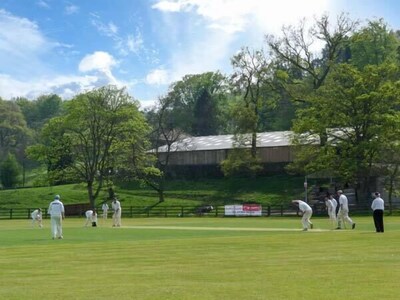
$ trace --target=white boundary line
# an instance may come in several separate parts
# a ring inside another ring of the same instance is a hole
[[[241,228],[235,227],[203,227],[183,226],[124,226],[121,228],[140,229],[151,229],[174,230],[193,230],[202,231],[200,230],[209,231],[237,231],[260,232],[269,232],[278,231],[285,232],[283,231],[291,232],[302,231],[302,229],[284,228],[249,228],[245,227]],[[330,231],[332,230],[320,229],[312,229],[307,232],[323,232]]]

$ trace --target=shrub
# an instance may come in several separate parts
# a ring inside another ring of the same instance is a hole
[[[20,167],[14,155],[10,154],[8,154],[7,158],[1,163],[0,168],[0,179],[3,187],[6,188],[11,188],[15,186],[17,184],[19,175],[20,175]]]

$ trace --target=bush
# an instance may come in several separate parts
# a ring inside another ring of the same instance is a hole
[[[221,168],[225,176],[230,177],[230,176],[249,177],[254,177],[262,170],[262,166],[259,159],[252,157],[250,149],[245,149],[235,148],[229,153],[228,158],[221,163]]]
[[[17,184],[19,175],[20,175],[20,167],[14,155],[10,154],[8,154],[7,158],[1,163],[0,168],[0,179],[3,187],[6,188],[11,188],[15,186]]]

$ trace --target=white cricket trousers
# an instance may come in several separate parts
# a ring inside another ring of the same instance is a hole
[[[332,209],[330,209],[328,213],[329,217],[329,218],[331,222],[332,227],[336,227],[337,219],[336,215],[336,211]]]
[[[349,211],[345,209],[341,209],[340,207],[338,214],[338,218],[339,226],[337,227],[341,227],[341,224],[345,225],[345,221],[346,222],[352,225],[353,223],[352,219],[348,216]]]
[[[53,238],[57,238],[62,237],[62,217],[60,216],[51,216],[51,228],[52,236]]]
[[[312,210],[308,210],[310,211],[306,211],[303,213],[302,220],[303,229],[309,229],[307,228],[311,227],[312,223],[310,220],[310,219],[312,215]]]
[[[114,212],[113,217],[113,224],[114,228],[116,226],[120,227],[118,226],[121,226],[121,209],[116,212]]]
[[[333,210],[329,210],[329,217],[332,221],[336,222],[336,211],[332,209]]]

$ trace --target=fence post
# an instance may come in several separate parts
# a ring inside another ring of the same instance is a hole
[[[183,217],[184,217],[184,209],[182,205],[181,208],[181,212],[180,216]]]
[[[28,217],[27,217],[29,220],[30,216],[31,210],[32,209],[28,208]]]
[[[133,215],[132,206],[130,206],[130,216],[132,219]]]
[[[281,216],[283,216],[283,205],[281,205]]]
[[[10,209],[10,219],[12,219],[13,213],[13,209]]]
[[[165,205],[164,210],[164,217],[167,217],[167,208]]]
[[[147,217],[150,217],[150,209],[151,208],[147,209]]]
[[[267,212],[267,216],[270,217],[271,213],[271,207],[272,206],[268,205]]]

